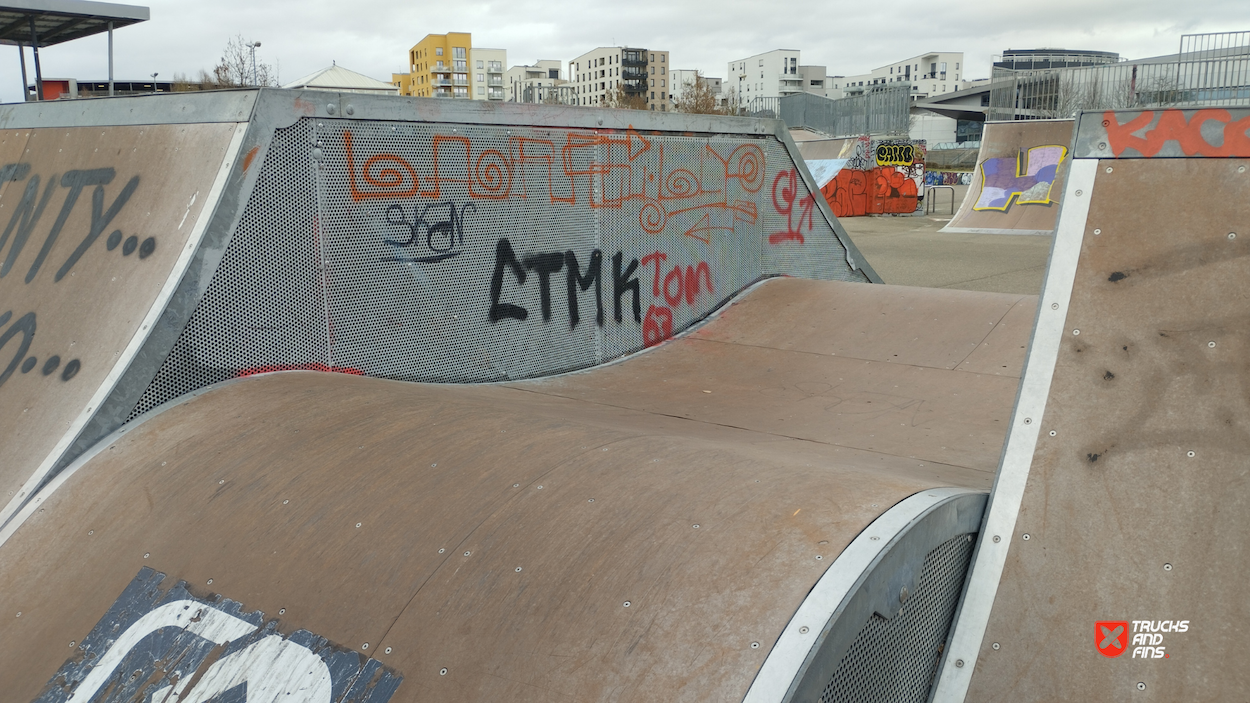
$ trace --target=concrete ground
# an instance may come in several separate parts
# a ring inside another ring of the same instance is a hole
[[[938,232],[951,218],[948,205],[949,191],[936,192],[939,214],[922,216],[876,216],[841,218],[841,223],[869,263],[887,284],[1037,295],[1040,291],[1053,237],[1034,235],[955,234]],[[968,186],[954,186],[956,210],[963,198]]]

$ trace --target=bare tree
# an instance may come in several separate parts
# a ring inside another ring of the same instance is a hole
[[[626,92],[623,85],[618,83],[616,87],[607,94],[605,98],[604,106],[619,109],[623,109],[648,110],[648,103],[644,93],[632,94]]]
[[[257,60],[255,64],[255,73],[253,72],[252,51],[246,44],[241,35],[237,35],[229,40],[221,59],[213,70],[212,81],[221,87],[268,86],[279,86],[277,73],[271,65]]]
[[[694,80],[685,82],[682,87],[680,96],[674,104],[674,111],[692,114],[726,114],[727,110],[718,104],[719,96],[713,91],[701,72],[696,71]]]

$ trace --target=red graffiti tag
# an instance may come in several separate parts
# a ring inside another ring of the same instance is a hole
[[[1103,125],[1107,131],[1109,148],[1118,158],[1129,148],[1135,149],[1148,158],[1155,156],[1168,141],[1175,141],[1185,155],[1215,157],[1250,157],[1250,138],[1246,135],[1250,127],[1250,116],[1235,121],[1227,110],[1216,108],[1198,110],[1188,121],[1180,109],[1170,109],[1162,111],[1157,125],[1140,138],[1133,133],[1149,125],[1154,119],[1155,111],[1144,111],[1126,123],[1121,125],[1112,110],[1104,113]],[[1212,145],[1202,134],[1202,126],[1209,121],[1222,123],[1223,143],[1218,146]]]
[[[672,336],[673,309],[679,307],[684,299],[687,305],[693,306],[705,287],[707,293],[715,293],[709,267],[705,261],[693,266],[675,266],[661,278],[662,264],[668,258],[665,253],[657,251],[642,257],[639,262],[645,267],[654,264],[652,293],[657,303],[650,306],[643,322],[644,346],[651,347]],[[666,305],[660,305],[661,298]]]
[[[813,208],[816,202],[811,194],[798,198],[798,181],[797,170],[783,170],[778,173],[774,180],[772,190],[772,199],[775,210],[787,217],[786,230],[769,235],[769,243],[775,245],[793,240],[802,245],[805,240],[803,235],[804,227],[809,231],[813,228]],[[797,222],[795,222],[795,208],[798,207]]]

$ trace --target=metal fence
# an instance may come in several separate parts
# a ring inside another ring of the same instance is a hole
[[[995,121],[1073,117],[1079,110],[1243,105],[1250,101],[1250,31],[1186,36],[1181,39],[1181,50],[1178,54],[1141,61],[1129,61],[1089,67],[1031,70],[994,69],[987,119]]]
[[[894,86],[851,97],[833,100],[804,92],[778,98],[755,98],[747,105],[746,114],[750,116],[780,118],[790,127],[808,128],[834,137],[862,135],[907,136],[909,127],[910,91],[906,86]]]

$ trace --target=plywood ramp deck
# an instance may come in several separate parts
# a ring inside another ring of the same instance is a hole
[[[1036,308],[1036,297],[780,279],[758,286],[697,331],[614,365],[544,380],[480,386],[422,385],[326,373],[286,372],[241,379],[170,406],[117,437],[61,478],[0,549],[0,614],[10,618],[0,645],[0,678],[12,700],[33,700],[142,567],[152,567],[201,595],[216,592],[277,619],[282,632],[305,629],[376,659],[405,678],[393,701],[740,700],[791,615],[835,557],[873,518],[912,493],[937,486],[990,488]]]

